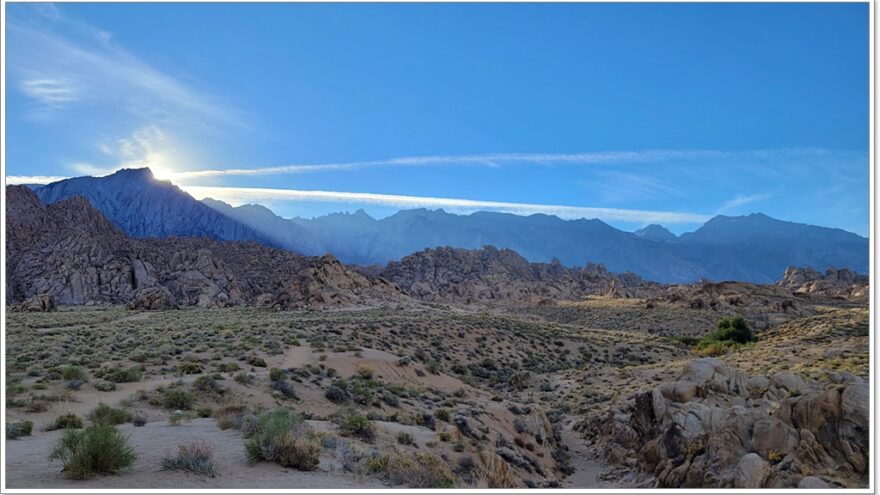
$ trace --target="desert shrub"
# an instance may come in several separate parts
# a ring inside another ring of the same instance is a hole
[[[23,421],[19,422],[6,422],[6,439],[10,439],[12,440],[17,439],[23,436],[30,436],[33,429],[33,423],[30,421]]]
[[[99,381],[93,384],[96,390],[104,392],[116,390],[117,386],[116,383],[109,381]]]
[[[240,366],[236,363],[230,362],[228,363],[222,363],[217,365],[217,370],[221,372],[227,372],[240,371]]]
[[[146,414],[141,411],[135,411],[132,416],[132,422],[133,426],[138,427],[144,426],[147,422],[147,418]]]
[[[268,367],[264,359],[260,357],[251,355],[246,357],[246,363],[254,367]]]
[[[203,369],[200,363],[194,362],[182,362],[177,365],[177,372],[182,375],[191,374],[199,374],[203,372]]]
[[[745,320],[741,317],[726,317],[721,319],[718,323],[716,331],[707,336],[697,343],[693,350],[697,353],[706,356],[717,356],[737,349],[743,345],[756,340],[752,331]]]
[[[237,405],[233,406],[226,406],[214,412],[213,416],[217,425],[222,430],[231,429],[241,429],[244,417],[247,411],[247,407],[242,405]]]
[[[405,485],[412,488],[452,488],[455,483],[455,477],[444,460],[437,456],[426,452],[416,452],[413,456],[396,454],[387,463],[384,468],[385,475],[392,483]]]
[[[294,389],[293,385],[286,379],[276,380],[270,383],[270,388],[280,393],[285,397],[289,399],[298,400],[299,398]]]
[[[179,445],[176,455],[170,455],[163,458],[161,463],[162,469],[169,470],[176,470],[185,471],[212,477],[216,477],[216,472],[213,460],[213,449],[211,445],[204,441],[200,440],[194,440]]]
[[[254,381],[254,376],[248,373],[244,372],[238,372],[234,377],[235,381],[244,385],[251,385]]]
[[[69,380],[65,385],[65,388],[72,391],[77,391],[86,383],[82,380],[78,379],[71,379],[73,380]]]
[[[730,340],[739,343],[744,343],[751,342],[755,340],[754,334],[746,322],[742,317],[728,317],[721,319],[718,323],[716,332],[714,334],[714,339],[720,341],[725,341]]]
[[[186,391],[178,388],[175,388],[166,390],[162,398],[162,406],[168,409],[187,410],[191,409],[194,401],[192,393]]]
[[[367,366],[363,365],[359,365],[357,369],[357,376],[362,379],[369,379],[373,378],[374,373],[373,369]]]
[[[212,407],[204,406],[196,409],[196,415],[200,418],[208,418],[212,417],[213,411]]]
[[[334,417],[334,421],[339,428],[340,433],[344,436],[356,436],[370,443],[374,439],[376,429],[374,424],[366,417],[358,413],[353,409],[349,408],[341,412]]]
[[[275,381],[282,380],[287,378],[287,374],[284,370],[277,368],[271,368],[269,371],[269,375],[270,381]]]
[[[216,393],[222,395],[224,392],[224,388],[219,384],[215,378],[209,375],[204,375],[195,379],[192,386],[195,390],[212,393]]]
[[[245,445],[247,459],[252,462],[257,462],[261,461],[274,462],[282,466],[304,471],[314,470],[318,466],[320,459],[321,445],[311,428],[307,426],[301,417],[286,409],[278,409],[261,414],[257,419],[253,434],[248,439]]]
[[[69,413],[58,417],[51,423],[47,429],[48,431],[70,428],[78,429],[83,427],[83,422],[81,418],[75,414]]]
[[[450,414],[448,410],[443,408],[439,408],[433,412],[436,419],[441,420],[446,422],[450,422]]]
[[[669,339],[675,342],[677,342],[690,347],[694,346],[700,342],[700,339],[690,336],[680,336],[676,335],[674,336],[670,336]]]
[[[334,403],[341,403],[346,401],[348,397],[347,392],[343,389],[335,385],[331,385],[325,392],[324,396],[328,400]]]
[[[141,380],[142,375],[141,366],[134,366],[126,369],[118,368],[110,371],[104,375],[104,378],[113,382],[120,383],[137,382]]]
[[[338,440],[336,446],[335,456],[344,470],[357,473],[361,472],[364,464],[369,457],[369,453],[360,445],[348,441]]]
[[[134,451],[128,446],[126,438],[113,426],[104,424],[89,427],[83,430],[66,429],[51,453],[49,458],[61,460],[65,471],[71,478],[80,480],[89,478],[96,474],[111,474],[131,465],[136,458]]]
[[[169,426],[179,426],[185,421],[189,421],[193,418],[189,414],[178,410],[171,413],[168,418],[168,422]]]
[[[69,365],[62,368],[61,373],[63,379],[69,381],[74,380],[78,380],[82,382],[88,381],[88,375],[85,370],[78,366]]]
[[[131,414],[123,409],[115,408],[109,406],[101,402],[97,407],[90,412],[87,417],[90,421],[96,425],[117,425],[131,421],[132,417]]]
[[[397,433],[397,443],[403,445],[412,445],[414,441],[412,435],[407,432],[402,431]]]

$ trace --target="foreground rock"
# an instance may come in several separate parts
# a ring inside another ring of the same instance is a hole
[[[769,377],[745,374],[714,358],[697,359],[686,365],[676,382],[665,383],[636,395],[585,422],[586,436],[598,452],[606,452],[608,459],[645,484],[658,487],[780,488],[787,487],[846,487],[867,486],[869,458],[869,392],[867,380],[851,375],[832,373],[828,383],[806,382],[797,374],[781,373]]]

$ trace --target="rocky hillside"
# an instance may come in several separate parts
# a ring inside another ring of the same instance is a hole
[[[405,257],[398,262],[391,262],[380,272],[380,276],[395,283],[413,297],[428,301],[471,303],[512,302],[539,302],[543,300],[577,300],[589,295],[605,295],[621,297],[643,296],[657,284],[647,283],[634,274],[611,274],[603,265],[589,264],[584,267],[567,268],[556,259],[549,263],[531,263],[514,251],[488,246],[478,250],[468,250],[445,247],[425,250]]]
[[[227,242],[204,238],[132,239],[114,226],[85,199],[77,196],[44,206],[32,191],[22,186],[11,186],[7,188],[8,254],[7,302],[16,302],[47,294],[61,304],[127,303],[131,308],[160,309],[182,306],[221,307],[251,304],[270,304],[280,309],[348,305],[370,305],[409,300],[397,288],[386,282],[367,278],[349,269],[330,256],[311,258],[251,242]]]

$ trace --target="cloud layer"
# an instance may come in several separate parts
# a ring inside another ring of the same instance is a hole
[[[236,206],[247,203],[263,203],[275,201],[290,201],[331,202],[389,206],[403,209],[422,208],[441,208],[460,213],[470,213],[478,211],[491,211],[511,213],[521,215],[541,214],[554,215],[564,219],[597,218],[603,220],[642,223],[693,224],[703,223],[708,220],[709,216],[690,213],[604,208],[488,201],[465,199],[350,192],[324,191],[311,191],[287,189],[198,186],[182,186],[181,188],[198,199],[211,198],[221,200]]]

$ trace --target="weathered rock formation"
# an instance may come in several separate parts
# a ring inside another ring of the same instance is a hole
[[[790,267],[785,270],[782,280],[777,281],[777,285],[785,288],[796,294],[805,294],[836,298],[856,302],[867,302],[869,295],[869,277],[859,274],[847,269],[828,268],[824,274],[808,268]]]
[[[471,303],[514,302],[539,302],[543,300],[577,300],[589,295],[605,295],[617,297],[643,297],[649,289],[660,285],[646,282],[634,274],[610,274],[603,265],[589,264],[584,267],[567,268],[556,259],[549,263],[531,263],[514,251],[488,246],[478,250],[469,250],[445,247],[420,251],[388,265],[380,275],[396,284],[413,297],[428,301]]]
[[[587,434],[598,451],[605,452],[611,462],[630,470],[646,484],[662,487],[774,488],[804,486],[864,486],[867,482],[869,463],[869,386],[866,380],[852,375],[832,373],[827,383],[806,382],[797,374],[779,373],[769,377],[745,374],[714,358],[694,360],[686,365],[677,381],[663,384],[635,395],[586,423]]]

